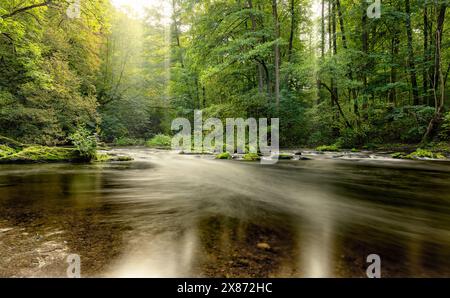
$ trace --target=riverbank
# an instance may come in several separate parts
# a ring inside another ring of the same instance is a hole
[[[196,152],[188,153],[181,151],[180,154],[197,155],[210,155],[217,159],[227,160],[252,161],[259,161],[263,158],[268,158],[282,160],[308,160],[316,158],[322,155],[332,158],[344,158],[371,159],[375,158],[394,159],[423,160],[450,160],[450,144],[442,142],[440,143],[432,143],[423,146],[408,144],[390,144],[367,146],[360,148],[344,149],[334,145],[325,145],[319,146],[313,149],[309,148],[295,148],[281,149],[277,156],[265,157],[259,154],[231,154],[226,152],[221,154],[216,154],[209,152]],[[58,162],[63,163],[109,162],[116,161],[130,161],[134,159],[125,155],[119,155],[112,153],[110,149],[117,146],[111,145],[106,148],[99,148],[92,157],[87,157],[74,147],[52,147],[37,145],[27,145],[5,137],[0,136],[0,164],[54,163]],[[145,147],[152,149],[165,150],[170,150],[167,145],[163,148],[154,144],[149,142]]]

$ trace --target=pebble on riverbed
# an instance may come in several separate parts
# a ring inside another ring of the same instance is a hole
[[[271,248],[269,244],[265,243],[258,243],[257,246],[257,248],[264,250],[270,250]]]

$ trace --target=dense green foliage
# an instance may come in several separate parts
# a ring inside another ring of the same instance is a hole
[[[155,136],[146,143],[147,146],[157,148],[170,148],[172,143],[172,138],[169,136],[161,134],[159,134]]]
[[[91,134],[84,126],[80,126],[73,134],[69,136],[69,139],[72,143],[81,156],[82,157],[88,159],[86,160],[91,160],[95,158],[97,150],[97,142],[96,137]]]
[[[415,144],[431,140],[448,142],[450,138],[450,114],[446,114],[450,57],[449,21],[446,17],[448,0],[427,1],[407,0],[383,1],[381,19],[368,18],[366,10],[369,5],[366,1],[338,0],[171,0],[173,13],[168,23],[158,9],[148,9],[142,18],[134,17],[131,12],[113,7],[108,0],[81,1],[80,18],[69,18],[66,12],[69,2],[62,0],[9,0],[0,2],[0,134],[27,144],[56,145],[73,143],[85,156],[92,156],[96,144],[91,136],[96,133],[103,141],[120,145],[142,145],[146,139],[149,146],[170,146],[170,123],[176,117],[193,118],[194,110],[202,109],[204,117],[229,118],[280,118],[281,146],[305,146],[334,145],[320,149],[351,148],[398,142]]]

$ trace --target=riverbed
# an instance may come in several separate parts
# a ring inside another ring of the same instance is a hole
[[[134,161],[109,163],[75,164],[0,165],[0,277],[66,277],[67,255],[78,254],[81,261],[81,276],[86,277],[366,277],[367,255],[376,254],[381,257],[381,273],[383,277],[450,277],[450,163],[446,161],[423,161],[395,160],[381,156],[329,154],[304,154],[305,160],[281,161],[274,165],[232,160],[214,160],[212,156],[185,155],[143,148],[113,149],[112,154],[133,156]]]

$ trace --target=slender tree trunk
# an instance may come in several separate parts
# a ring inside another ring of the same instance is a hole
[[[258,79],[258,90],[261,95],[263,92],[264,84],[264,80],[263,78],[264,74],[264,70],[262,64],[258,61],[257,60]],[[251,13],[250,17],[252,25],[252,31],[255,32],[257,28],[256,19],[253,13]],[[253,9],[253,4],[252,0],[248,0],[248,5],[249,9]]]
[[[433,38],[435,32],[434,31],[434,21],[432,16],[436,15],[435,14],[435,7],[434,5],[430,7],[429,6],[429,10],[428,15],[430,16],[428,22],[429,20],[429,53],[430,53],[429,57],[430,65],[431,63],[429,70],[429,90],[434,90],[435,88],[434,82],[435,64],[434,65],[435,57],[435,38]],[[433,104],[433,97],[434,96],[430,95],[429,100],[429,105],[432,106]]]
[[[337,55],[337,30],[336,11],[336,1],[333,1],[332,8],[332,30],[333,50],[333,56]],[[336,84],[336,80],[333,75],[332,81],[333,91],[335,95],[334,97],[336,102],[336,104],[339,100],[339,94],[338,89]]]
[[[340,27],[342,38],[343,47],[346,51],[348,49],[347,38],[345,27],[344,19],[341,6],[340,0],[336,0],[337,12],[338,12]],[[349,92],[351,96],[350,100],[351,99],[353,99],[353,107],[355,115],[359,115],[359,108],[357,98],[356,91],[354,88],[350,88]],[[350,81],[353,81],[353,71],[350,69],[348,73],[348,77]]]
[[[321,58],[324,58],[325,52],[325,0],[322,0],[321,11]]]
[[[173,33],[176,43],[176,45],[178,49],[178,54],[181,66],[184,68],[184,61],[181,44],[180,38],[180,34],[178,26],[176,0],[172,0],[172,11],[173,11],[172,15],[172,19]]]
[[[435,36],[435,45],[436,49],[435,58],[435,73],[434,77],[435,85],[434,93],[435,101],[435,114],[429,125],[425,134],[422,141],[423,142],[429,141],[433,136],[441,124],[444,112],[445,102],[445,86],[444,77],[442,69],[442,56],[441,52],[442,36],[444,25],[445,17],[447,6],[444,2],[439,7],[439,11],[438,15],[436,31]]]
[[[428,9],[425,3],[424,7],[423,20],[423,37],[424,41],[423,46],[423,57],[424,63],[422,76],[423,78],[422,86],[423,90],[423,102],[425,105],[425,103],[429,104],[428,89],[428,83],[429,79],[428,66],[429,59],[428,44]]]
[[[275,60],[275,99],[276,103],[277,113],[279,112],[280,102],[280,50],[279,43],[278,39],[280,38],[280,26],[278,16],[278,9],[277,0],[272,0],[272,7],[273,15],[275,30],[275,36],[276,40],[274,52]]]
[[[331,0],[328,0],[328,48],[328,55],[332,56],[333,54],[333,46],[332,41],[333,43],[332,28],[332,11]],[[334,91],[333,93],[334,87],[334,79],[332,75],[330,84],[331,90],[331,102],[330,100],[331,107],[334,107],[335,102],[334,99]]]
[[[343,47],[344,49],[348,49],[346,32],[345,29],[344,19],[343,17],[341,5],[340,0],[336,0],[336,4],[339,18],[340,28],[342,37]]]
[[[411,15],[410,0],[405,0],[406,22],[406,26],[408,45],[408,59],[410,78],[412,87],[413,99],[413,105],[419,105],[419,96],[416,71],[414,59],[413,43],[413,39],[411,23]]]
[[[320,61],[322,65],[323,61],[325,54],[325,0],[322,0],[321,5],[321,54]],[[318,73],[317,78],[317,93],[318,91],[317,98],[317,104],[320,104],[322,101],[321,90],[322,86],[322,82],[319,74]]]
[[[398,30],[394,29],[393,38],[392,36],[391,45],[391,64],[390,79],[390,83],[394,85],[397,81],[397,59],[399,52],[399,45],[400,43],[399,34]],[[397,99],[397,94],[396,89],[395,87],[390,89],[389,94],[389,101],[395,105],[396,105]]]
[[[368,51],[368,37],[367,24],[367,20],[368,18],[366,9],[367,5],[363,3],[362,28],[362,50],[365,56],[366,57],[367,57]],[[363,70],[363,72],[362,76],[365,92],[368,84],[367,80],[367,76],[365,72],[365,70]]]
[[[295,0],[291,0],[290,5],[291,22],[289,39],[288,56],[288,62],[291,62],[292,60],[293,49],[294,35],[296,31],[296,26],[297,24],[295,10]]]

